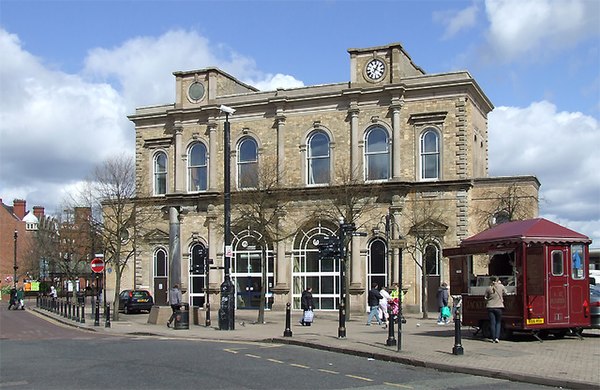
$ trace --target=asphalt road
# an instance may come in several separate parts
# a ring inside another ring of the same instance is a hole
[[[545,387],[461,374],[449,374],[438,371],[288,345],[172,339],[167,337],[127,336],[115,336],[81,330],[56,324],[27,311],[6,311],[4,304],[0,310],[0,389],[273,389],[487,389],[492,386],[500,386],[504,389],[541,389]]]

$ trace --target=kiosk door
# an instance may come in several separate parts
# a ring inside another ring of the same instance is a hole
[[[569,312],[568,305],[569,299],[568,295],[569,279],[568,280],[569,269],[567,262],[567,247],[549,246],[548,249],[550,263],[548,277],[548,292],[547,296],[548,300],[548,319],[547,317],[548,324],[560,324],[569,322]]]

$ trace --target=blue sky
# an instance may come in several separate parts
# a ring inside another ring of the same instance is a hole
[[[429,74],[468,69],[496,107],[489,117],[491,175],[535,174],[542,181],[540,215],[594,238],[594,247],[600,247],[600,154],[600,2],[594,0],[374,1],[56,1],[0,0],[0,196],[6,204],[16,197],[26,199],[29,207],[39,204],[52,211],[75,185],[89,175],[93,166],[118,151],[133,152],[134,126],[125,118],[139,106],[174,102],[174,71],[216,66],[261,89],[344,82],[350,80],[348,48],[371,47],[399,41],[415,62]]]

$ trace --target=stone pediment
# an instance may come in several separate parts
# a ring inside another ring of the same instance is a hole
[[[155,243],[168,244],[169,240],[169,234],[157,228],[153,229],[149,232],[143,236],[144,240],[151,243]]]
[[[438,221],[432,220],[428,220],[417,224],[411,227],[410,231],[412,235],[419,237],[428,236],[432,236],[443,237],[448,229],[448,226]]]

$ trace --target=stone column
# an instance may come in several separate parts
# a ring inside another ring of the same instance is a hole
[[[216,266],[216,260],[218,251],[221,246],[221,242],[218,240],[217,229],[217,211],[214,205],[210,204],[207,209],[207,214],[206,218],[208,227],[208,258],[213,260]],[[209,292],[214,291],[218,294],[220,283],[223,281],[219,271],[211,269],[209,272]],[[210,302],[213,302],[212,298]]]
[[[213,192],[217,191],[217,128],[217,124],[214,122],[209,122],[207,126],[208,126],[209,138],[209,176],[208,191]]]
[[[176,284],[181,285],[181,251],[180,228],[179,211],[177,207],[169,207],[169,252],[170,256],[169,267],[169,286],[172,287]]]
[[[353,236],[351,242],[351,264],[350,271],[351,273],[349,290],[363,290],[363,282],[365,275],[364,271],[365,269],[363,259],[360,253],[361,245],[361,241],[360,237]]]
[[[358,108],[351,108],[347,111],[351,117],[351,122],[350,120],[351,128],[351,179],[354,181],[359,180],[361,173],[361,163],[362,161],[360,153],[359,145],[360,141],[359,137],[358,118],[359,112]]]
[[[184,177],[185,167],[182,166],[182,155],[186,155],[182,149],[182,141],[183,125],[180,123],[176,123],[174,126],[174,136],[175,140],[174,145],[174,156],[173,160],[174,168],[174,187],[175,193],[180,193],[184,192]]]
[[[277,179],[280,186],[284,186],[286,181],[285,170],[285,138],[284,129],[286,116],[279,114],[275,117],[277,129],[277,175],[278,175]]]
[[[392,141],[392,159],[393,163],[392,168],[392,178],[396,180],[401,180],[401,138],[400,111],[402,104],[399,99],[395,99],[395,101],[390,107],[392,111],[392,124],[393,128]]]

